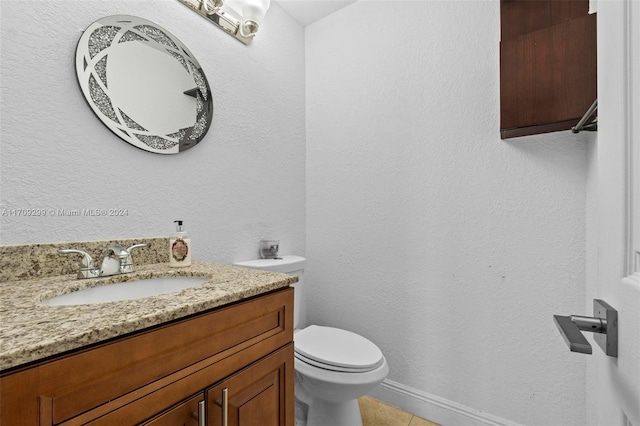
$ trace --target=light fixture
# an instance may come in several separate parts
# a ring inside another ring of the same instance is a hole
[[[270,0],[178,0],[183,4],[215,24],[226,32],[245,44],[249,44],[256,34],[261,23],[270,5]]]

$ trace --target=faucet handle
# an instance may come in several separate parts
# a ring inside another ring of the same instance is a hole
[[[145,247],[148,245],[146,244],[135,244],[133,245],[126,249],[126,250],[130,256],[132,250],[136,248],[140,248]]]
[[[83,256],[81,260],[81,266],[86,268],[87,267],[92,267],[94,266],[92,257],[87,253],[81,250],[73,249],[59,249],[57,253],[64,254],[76,253],[84,255]]]
[[[122,266],[122,273],[127,273],[134,272],[134,267],[131,252],[133,249],[145,247],[148,245],[146,244],[135,244],[124,250],[127,254],[126,260],[124,264]]]
[[[77,253],[83,255],[83,256],[80,262],[79,269],[77,276],[79,278],[88,278],[97,277],[101,271],[95,267],[92,257],[87,253],[81,250],[73,249],[59,249],[58,253],[62,254],[66,254]]]

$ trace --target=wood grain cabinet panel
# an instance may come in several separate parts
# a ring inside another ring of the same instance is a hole
[[[182,403],[149,421],[144,423],[143,426],[200,426],[199,418],[200,414],[200,404],[204,404],[204,393],[201,393]]]
[[[501,11],[502,38],[500,46],[501,128],[501,138],[507,138],[569,129],[577,123],[597,97],[597,64],[596,15],[588,15],[588,0],[529,1],[525,0],[502,0]]]
[[[257,363],[211,388],[206,391],[208,425],[249,426],[292,426],[294,421],[294,395],[286,390],[294,388],[293,343]],[[227,422],[223,423],[223,416],[226,416]]]

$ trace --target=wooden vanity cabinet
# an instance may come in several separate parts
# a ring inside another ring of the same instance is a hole
[[[226,389],[228,425],[294,426],[293,319],[293,289],[286,288],[183,319],[42,362],[32,366],[0,375],[0,425],[109,425],[197,426],[222,424],[220,420],[223,411],[222,390]]]

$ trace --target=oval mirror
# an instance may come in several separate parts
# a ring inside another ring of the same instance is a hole
[[[133,145],[147,151],[164,154],[175,154],[191,148],[201,141],[210,127],[213,113],[212,95],[205,75],[198,62],[185,45],[165,29],[147,20],[132,16],[119,15],[102,18],[90,25],[81,36],[76,51],[76,70],[79,83],[86,100],[99,119],[118,136]]]

